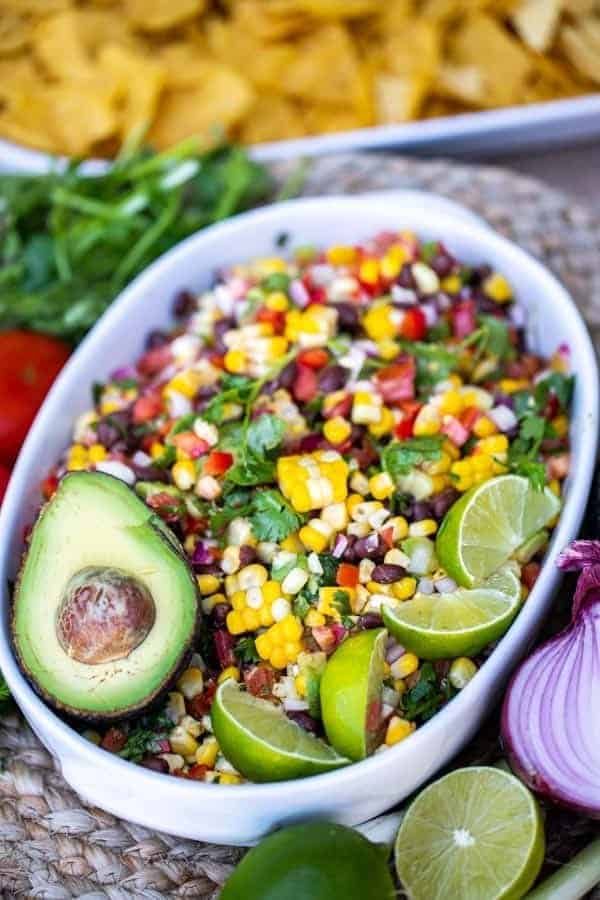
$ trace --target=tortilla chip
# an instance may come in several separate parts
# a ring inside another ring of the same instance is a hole
[[[196,136],[203,142],[211,144],[223,131],[228,132],[241,122],[251,107],[254,100],[254,94],[248,82],[232,69],[217,63],[206,61],[201,81],[193,87],[165,92],[159,108],[159,114],[148,136],[151,144],[163,149],[187,137]]]
[[[249,112],[239,134],[240,139],[246,144],[253,144],[284,139],[298,138],[304,136],[306,132],[302,111],[296,102],[280,96],[263,94],[259,96]]]
[[[578,72],[595,83],[600,85],[600,19],[579,17],[573,25],[566,25],[560,30],[559,41],[561,49],[566,57]]]
[[[511,14],[511,20],[517,32],[526,45],[539,52],[543,52],[549,49],[553,44],[561,12],[562,0],[524,0]]]
[[[62,79],[93,79],[95,72],[91,58],[82,39],[76,14],[69,10],[48,17],[38,22],[31,35],[34,54],[52,77]]]
[[[148,127],[154,118],[165,79],[165,70],[159,63],[146,56],[116,44],[105,44],[98,53],[98,62],[103,72],[107,72],[114,79],[121,101],[119,111],[119,132],[123,138],[136,129],[142,130]]]
[[[293,43],[289,42],[265,43],[258,40],[256,36],[240,29],[234,22],[228,23],[216,18],[206,24],[206,37],[208,50],[215,59],[225,59],[255,86],[259,91],[277,94],[281,92],[281,85],[287,69],[293,64],[297,51]]]
[[[0,11],[0,57],[12,55],[26,48],[29,42],[29,33],[30,29],[28,21],[21,13],[8,11]]]
[[[356,106],[359,102],[364,90],[358,54],[347,30],[341,25],[331,24],[322,26],[295,43],[295,56],[287,70],[282,73],[281,90],[287,94],[310,102],[316,99],[321,103],[339,107]]]
[[[375,101],[377,122],[382,124],[399,123],[414,119],[418,114],[427,92],[427,79],[419,76],[399,76],[383,74],[375,79]]]
[[[167,30],[189,20],[203,12],[206,5],[206,0],[125,0],[125,16],[137,27],[150,32]]]
[[[306,109],[304,118],[307,134],[311,135],[354,130],[363,127],[364,123],[354,110],[348,107],[324,105],[311,106]]]

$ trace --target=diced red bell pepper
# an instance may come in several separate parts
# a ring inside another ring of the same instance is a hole
[[[349,416],[353,402],[352,395],[347,394],[336,404],[327,410],[323,409],[321,414],[324,419],[331,419],[339,416],[346,419]]]
[[[318,381],[314,370],[306,366],[298,365],[296,377],[292,389],[294,397],[298,402],[308,403],[318,395]]]
[[[406,310],[400,329],[401,336],[408,340],[417,341],[422,340],[425,336],[427,329],[427,321],[425,315],[419,307],[414,307]]]
[[[216,682],[209,682],[205,684],[204,691],[190,699],[186,700],[186,710],[188,714],[197,719],[201,719],[203,715],[207,714],[210,710],[216,691]]]
[[[466,300],[460,302],[453,307],[450,312],[454,338],[463,339],[472,333],[476,328],[476,310],[474,300]]]
[[[41,490],[45,499],[48,500],[54,495],[58,486],[59,480],[55,474],[49,474],[42,483]],[[6,483],[4,486],[4,491],[6,488]]]
[[[171,438],[171,442],[191,459],[196,459],[209,451],[211,445],[206,441],[199,437],[192,431],[185,431],[175,435]]]
[[[319,348],[310,348],[300,352],[297,357],[297,364],[300,366],[306,366],[315,370],[319,370],[325,367],[329,361],[329,355],[326,350]]]
[[[136,400],[133,407],[133,423],[140,424],[149,421],[155,418],[161,413],[163,406],[162,398],[157,393],[149,393],[143,395]]]
[[[215,351],[209,354],[208,359],[213,366],[222,370],[225,368],[224,361],[224,356]]]
[[[539,575],[541,568],[540,562],[530,562],[522,567],[521,576],[523,584],[530,590],[532,589]]]
[[[460,415],[460,423],[470,432],[471,432],[476,422],[482,415],[481,411],[476,407],[467,407]]]
[[[358,567],[354,565],[346,563],[339,564],[336,574],[336,582],[339,587],[355,587],[359,581],[359,574]]]
[[[169,345],[167,344],[147,351],[139,360],[137,364],[138,371],[143,375],[150,376],[157,374],[172,362],[172,353]]]
[[[201,764],[193,764],[190,768],[187,774],[187,777],[192,780],[196,780],[203,781],[205,775],[208,770],[208,766]]]
[[[555,418],[560,412],[560,403],[557,396],[554,392],[550,392],[546,405],[543,412],[543,415],[546,419],[551,420]]]
[[[155,510],[158,515],[166,522],[176,522],[185,514],[185,507],[183,500],[173,495],[167,491],[160,491],[149,496],[145,501],[148,506]]]
[[[394,544],[394,529],[393,525],[388,527],[384,528],[379,532],[386,545],[389,549],[393,548]]]
[[[414,398],[415,387],[416,365],[414,358],[410,356],[406,356],[400,360],[380,370],[376,376],[376,382],[379,390],[386,404],[394,405]]]
[[[211,451],[208,456],[203,465],[203,473],[207,475],[217,476],[226,472],[233,464],[234,458],[231,453],[219,451]]]
[[[244,682],[249,692],[258,697],[267,698],[271,696],[276,677],[274,670],[270,666],[263,664],[258,664],[244,672]]]
[[[456,446],[461,447],[469,438],[469,432],[457,418],[448,416],[441,427],[441,432],[447,436]]]
[[[257,321],[263,323],[272,324],[274,334],[282,334],[285,328],[285,315],[284,311],[272,310],[266,307],[261,307],[257,314]]]

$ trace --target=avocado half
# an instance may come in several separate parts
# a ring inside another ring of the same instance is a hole
[[[12,616],[12,636],[19,663],[39,694],[49,703],[66,714],[90,720],[115,720],[140,712],[167,690],[185,665],[197,638],[200,606],[196,581],[172,532],[122,481],[102,473],[74,472],[64,477],[34,526],[16,586]]]

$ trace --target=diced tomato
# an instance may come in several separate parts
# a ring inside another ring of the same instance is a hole
[[[56,474],[49,474],[46,478],[42,483],[41,488],[42,493],[45,499],[48,500],[54,495],[58,486],[59,480]]]
[[[187,777],[192,780],[198,780],[202,781],[208,769],[207,765],[197,764],[193,764],[190,768],[187,774]]]
[[[262,307],[258,312],[256,317],[258,322],[267,323],[272,325],[274,333],[279,334],[283,333],[285,326],[285,314],[283,311],[271,310],[266,307]]]
[[[415,307],[406,310],[400,329],[401,336],[408,340],[417,341],[422,340],[426,334],[427,326],[427,321],[424,313],[420,308]]]
[[[140,359],[137,364],[137,368],[140,373],[147,376],[151,376],[157,374],[172,362],[172,353],[169,345],[167,344],[147,351]]]
[[[215,367],[223,370],[225,368],[224,363],[224,356],[215,351],[209,354],[208,359],[211,364]]]
[[[162,410],[162,398],[157,393],[148,393],[138,398],[135,402],[133,408],[133,423],[140,424],[153,419],[159,415]]]
[[[258,664],[244,672],[244,682],[249,692],[258,697],[266,698],[271,696],[276,677],[274,670],[270,666],[263,664]]]
[[[200,438],[192,431],[185,431],[175,435],[171,438],[171,442],[179,449],[192,459],[196,459],[209,451],[210,445],[204,439]]]
[[[211,451],[203,465],[203,474],[216,476],[224,473],[233,465],[234,458],[231,453],[218,451]]]
[[[390,526],[381,530],[380,534],[388,548],[391,549],[394,545],[394,527]]]
[[[450,312],[452,324],[453,334],[457,339],[463,339],[472,333],[476,328],[476,312],[474,300],[466,300],[460,302],[453,307]]]
[[[441,432],[447,436],[456,446],[461,447],[469,438],[469,432],[457,418],[449,416],[447,416],[441,428]]]
[[[105,734],[101,742],[101,747],[109,752],[116,753],[120,752],[124,747],[127,741],[127,737],[124,731],[117,727],[110,727]]]
[[[313,283],[309,276],[304,276],[302,282],[308,293],[309,297],[309,305],[314,304],[325,304],[327,301],[327,294],[325,289],[321,286],[313,284]]]
[[[338,568],[336,574],[336,583],[341,587],[355,587],[359,581],[359,576],[358,567],[354,565],[346,563],[342,563]]]
[[[405,440],[410,438],[413,434],[414,421],[416,417],[407,416],[395,425],[394,432],[395,436],[400,440]]]
[[[336,404],[327,410],[323,409],[321,414],[323,418],[328,419],[334,418],[339,416],[345,418],[349,416],[351,409],[353,400],[352,399],[352,395],[347,394]]]
[[[313,637],[320,649],[326,653],[332,653],[338,643],[335,631],[332,626],[324,625],[314,627],[311,629]]]
[[[159,516],[166,522],[176,522],[185,513],[185,506],[183,502],[180,498],[174,496],[167,491],[160,491],[146,498],[146,504],[156,511]]]
[[[297,401],[307,403],[314,399],[318,393],[318,381],[314,370],[308,366],[298,365],[296,377],[292,389],[294,397]]]
[[[539,575],[541,568],[540,563],[536,562],[530,562],[523,566],[521,573],[521,577],[524,585],[530,590],[532,589]]]
[[[481,411],[476,407],[467,407],[460,415],[460,423],[470,432],[471,432],[475,423],[481,416]]]
[[[319,348],[312,348],[301,351],[297,357],[297,364],[300,366],[306,366],[315,370],[319,370],[325,367],[329,361],[329,355],[326,350]]]
[[[408,355],[400,360],[380,370],[376,376],[377,386],[386,404],[391,405],[414,399],[416,368],[415,359]]]
[[[204,692],[190,699],[186,700],[186,710],[188,714],[197,719],[200,719],[209,712],[216,692],[216,683],[210,682],[205,685]]]
[[[557,416],[560,411],[560,404],[557,396],[554,392],[550,392],[546,405],[543,412],[543,415],[546,419],[551,420]]]

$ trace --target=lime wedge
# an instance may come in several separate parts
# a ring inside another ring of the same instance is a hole
[[[446,594],[417,594],[411,599],[394,606],[383,604],[382,609],[383,622],[396,639],[407,649],[424,659],[443,659],[475,655],[491,642],[497,640],[505,633],[518,611],[520,604],[521,588],[519,580],[510,568],[505,567],[484,582],[480,587],[471,589],[461,588]]]
[[[364,758],[372,753],[379,742],[381,727],[381,694],[384,671],[384,658],[387,633],[384,628],[364,631],[345,640],[335,651],[328,661],[321,679],[320,693],[322,718],[328,740],[338,752],[356,761]]]
[[[432,784],[419,795],[409,808],[398,833],[395,846],[395,869],[410,900],[517,900],[525,895],[537,877],[543,860],[545,843],[540,811],[534,798],[518,779],[499,768],[474,767],[454,771]]]
[[[349,760],[343,758],[324,742],[311,734],[286,717],[281,708],[242,690],[236,681],[229,679],[220,685],[215,696],[211,711],[213,730],[223,754],[246,778],[258,782],[265,782],[299,778],[321,773],[347,764]]]
[[[436,543],[436,552],[439,562],[458,583],[466,587],[472,587],[498,569],[525,541],[551,521],[560,510],[560,500],[547,488],[543,491],[535,491],[528,479],[514,475],[506,475],[491,479],[465,493],[448,511],[438,532]]]

